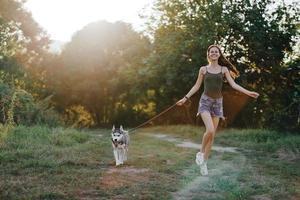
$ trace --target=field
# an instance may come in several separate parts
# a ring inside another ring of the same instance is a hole
[[[115,168],[110,140],[110,130],[79,130],[63,128],[50,128],[42,126],[28,127],[17,127],[2,139],[0,149],[0,199],[206,199],[210,200],[219,199],[300,199],[300,136],[287,133],[280,133],[268,130],[252,130],[225,129],[218,132],[215,141],[214,147],[208,162],[209,176],[205,177],[200,176],[199,169],[194,160],[203,132],[202,127],[186,126],[164,126],[141,129],[131,134],[131,141],[128,162],[123,166]]]

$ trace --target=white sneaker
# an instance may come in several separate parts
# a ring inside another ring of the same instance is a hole
[[[204,161],[202,165],[200,165],[200,173],[204,176],[208,175],[207,163],[205,162]]]
[[[204,161],[204,153],[200,152],[199,151],[196,155],[196,160],[195,161],[197,165],[202,165]]]

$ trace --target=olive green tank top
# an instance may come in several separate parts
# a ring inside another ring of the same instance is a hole
[[[221,72],[219,73],[212,73],[208,72],[207,67],[206,68],[206,72],[204,75],[204,94],[205,94],[210,97],[214,98],[218,98],[222,97],[222,91],[223,79],[222,66],[221,68]]]

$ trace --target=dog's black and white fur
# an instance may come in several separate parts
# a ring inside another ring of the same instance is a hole
[[[127,131],[123,130],[123,128],[121,124],[120,128],[115,128],[115,126],[113,126],[111,136],[113,151],[116,163],[116,166],[123,164],[127,160],[127,156],[129,143],[129,135]]]

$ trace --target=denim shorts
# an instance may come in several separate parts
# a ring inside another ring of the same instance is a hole
[[[210,113],[212,117],[218,117],[224,119],[223,110],[223,97],[217,98],[213,98],[208,96],[204,94],[202,94],[200,99],[199,104],[197,116],[206,111],[206,112]]]

